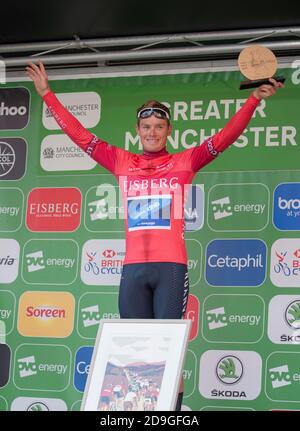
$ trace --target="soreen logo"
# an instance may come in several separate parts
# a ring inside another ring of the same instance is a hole
[[[266,270],[266,246],[262,241],[253,239],[247,240],[243,238],[238,240],[215,240],[208,244],[206,255],[206,279],[208,284],[216,286],[258,286],[262,284],[265,278]]]
[[[23,336],[40,337],[67,337],[72,333],[73,327],[75,301],[73,295],[67,292],[30,292],[26,291],[21,295],[19,304],[18,325],[18,330]]]
[[[276,228],[280,230],[300,230],[300,183],[288,183],[284,184],[279,184],[276,188],[274,192],[274,206],[273,221]]]
[[[28,196],[26,222],[28,229],[32,231],[73,231],[77,229],[80,223],[81,205],[81,194],[79,189],[75,188],[42,188],[40,189],[33,189]]]

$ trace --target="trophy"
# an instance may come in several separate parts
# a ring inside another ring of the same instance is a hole
[[[238,61],[239,68],[241,72],[248,80],[240,82],[240,90],[258,87],[263,84],[272,85],[268,78],[272,78],[279,82],[284,83],[285,79],[283,76],[274,76],[277,69],[277,59],[273,52],[269,49],[261,45],[252,45],[243,49],[239,54]]]

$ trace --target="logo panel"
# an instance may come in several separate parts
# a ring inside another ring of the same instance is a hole
[[[119,286],[125,252],[125,240],[89,240],[84,244],[82,252],[81,271],[81,279],[85,284],[94,285]]]
[[[80,336],[89,339],[95,339],[97,335],[98,327],[101,319],[116,319],[120,317],[118,310],[118,292],[100,292],[94,293],[90,292],[85,294],[80,297],[78,305],[78,316],[77,329]]]
[[[300,287],[300,239],[290,238],[288,239],[280,239],[274,242],[272,246],[271,252],[270,275],[271,280],[274,285],[280,287]]]
[[[84,346],[80,348],[76,353],[75,361],[74,380],[74,385],[77,390],[81,392],[84,392],[85,387],[88,375],[93,352],[93,347]]]
[[[260,356],[255,351],[231,351],[209,350],[202,355],[200,361],[200,369],[199,388],[200,394],[206,398],[215,399],[226,399],[244,401],[256,399],[260,393],[261,389],[261,383],[262,361]]]
[[[0,283],[11,283],[15,281],[18,275],[19,262],[20,248],[19,244],[16,240],[12,239],[0,239]]]
[[[206,254],[206,277],[207,283],[213,286],[259,286],[264,282],[266,275],[266,246],[263,241],[254,239],[227,239],[225,240],[213,240],[208,244]]]
[[[29,112],[30,94],[27,88],[5,88],[0,90],[0,130],[18,130],[23,129],[27,126],[29,119]]]
[[[189,296],[186,313],[185,314],[185,318],[192,321],[192,325],[190,334],[189,338],[189,342],[196,338],[198,334],[199,320],[199,312],[200,306],[199,301],[197,297],[191,294]]]
[[[13,329],[14,324],[15,312],[16,301],[15,297],[12,292],[4,290],[0,290],[0,329],[1,327],[1,323],[4,324],[5,331],[4,336],[9,335]],[[0,336],[1,334],[1,329],[0,331]]]
[[[266,394],[268,398],[274,401],[278,401],[299,402],[300,378],[300,353],[288,352],[274,352],[267,358],[266,365]]]
[[[27,147],[26,141],[22,138],[14,138],[6,137],[8,138],[0,137],[0,180],[19,180],[24,176],[26,167]]]
[[[21,226],[23,213],[24,199],[23,193],[20,189],[14,188],[0,188],[0,232],[14,232],[18,230]]]
[[[9,380],[10,370],[11,352],[9,346],[6,344],[1,343],[0,346],[0,388],[5,386],[8,382]]]
[[[55,398],[49,398],[27,397],[19,397],[14,399],[11,406],[11,411],[32,411],[36,412],[43,411],[68,411],[67,406],[65,402],[61,399]]]
[[[69,336],[73,332],[75,299],[69,292],[29,292],[27,291],[21,295],[19,303],[18,326],[19,333],[24,336],[37,337],[54,337],[61,338]]]
[[[84,222],[87,230],[93,232],[109,232],[113,231],[118,232],[123,232],[124,228],[124,209],[122,201],[122,198],[119,187],[114,186],[110,184],[102,184],[98,186],[90,188],[87,193],[85,199],[85,218]]]
[[[44,284],[57,285],[65,285],[73,283],[77,276],[79,252],[79,248],[76,242],[72,240],[56,239],[43,239],[41,240],[30,240],[25,244],[23,253],[22,276],[26,283],[44,285]]]
[[[60,231],[69,232],[75,231],[80,226],[81,204],[81,193],[79,189],[75,188],[38,188],[32,190],[28,196],[26,222],[27,228],[32,231],[41,232],[56,232]]]
[[[41,147],[40,161],[42,168],[46,171],[83,171],[92,169],[98,164],[94,160],[85,153],[79,146],[72,142],[68,136],[64,135],[51,135],[45,137],[42,142]]]
[[[186,243],[188,258],[187,262],[189,279],[190,287],[198,287],[198,283],[199,283],[201,278],[202,248],[201,244],[195,239],[186,239]]]
[[[205,299],[204,304],[202,320],[203,322],[202,326],[203,336],[208,342],[223,343],[254,343],[259,341],[263,335],[264,329],[264,322],[265,306],[262,298],[256,295],[232,295],[211,295]]]
[[[260,231],[267,225],[269,214],[269,190],[264,184],[225,184],[213,186],[210,190],[209,195],[208,222],[210,228],[215,231]]]
[[[85,128],[92,128],[96,126],[100,120],[101,108],[101,100],[100,95],[95,92],[75,92],[73,93],[56,93],[57,97],[60,101],[66,108],[70,112],[78,119]],[[43,115],[42,119],[44,127],[49,130],[60,130],[60,127],[57,123],[52,114],[50,110],[44,102],[43,107]]]
[[[14,383],[17,388],[27,390],[58,391],[62,391],[66,389],[70,382],[71,351],[66,347],[61,345],[33,344],[25,344],[18,346],[15,353],[14,370]]]
[[[277,295],[272,298],[269,305],[268,320],[268,337],[273,343],[280,344],[300,344],[300,295]]]
[[[204,184],[192,184],[188,194],[188,197],[184,207],[185,221],[185,231],[194,231],[199,230],[203,227],[204,221],[205,195],[204,197]]]
[[[279,184],[276,188],[274,192],[274,203],[273,222],[275,227],[280,230],[300,230],[300,183],[287,183],[283,184]]]

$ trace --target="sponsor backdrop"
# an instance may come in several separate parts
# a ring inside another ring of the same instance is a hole
[[[300,404],[300,229],[299,70],[287,68],[280,71],[287,77],[286,88],[275,97],[261,103],[248,127],[234,145],[196,176],[185,210],[189,273],[191,285],[187,316],[193,323],[184,369],[185,393],[183,410],[300,410]],[[123,227],[123,207],[115,179],[85,154],[63,134],[29,81],[19,80],[0,86],[0,317],[2,329],[0,351],[0,410],[79,410],[88,372],[99,321],[103,318],[118,318],[118,288],[125,250]],[[196,146],[220,129],[244,102],[248,93],[239,91],[240,74],[235,71],[199,71],[148,73],[131,76],[60,77],[51,81],[51,86],[65,106],[91,131],[114,145],[137,153],[140,149],[135,129],[135,109],[148,99],[155,98],[169,104],[173,118],[173,131],[168,144],[172,153]]]

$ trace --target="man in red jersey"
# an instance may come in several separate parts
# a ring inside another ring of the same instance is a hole
[[[260,101],[275,94],[282,84],[270,78],[270,85],[263,85],[254,90],[240,110],[234,115],[222,130],[206,140],[199,146],[174,154],[167,153],[167,138],[171,133],[170,112],[168,108],[159,102],[152,100],[147,102],[137,110],[137,131],[143,147],[143,154],[134,154],[104,142],[83,127],[61,104],[49,87],[47,74],[41,61],[38,65],[31,63],[26,68],[28,76],[33,80],[37,92],[41,96],[61,128],[69,137],[97,162],[116,176],[123,196],[125,212],[126,252],[121,280],[119,298],[120,318],[160,318],[179,319],[184,316],[187,304],[189,286],[188,282],[187,259],[184,237],[184,204],[187,192],[187,185],[191,184],[194,176],[201,168],[213,160],[239,137],[247,125]],[[179,395],[176,410],[180,410],[182,390]]]

